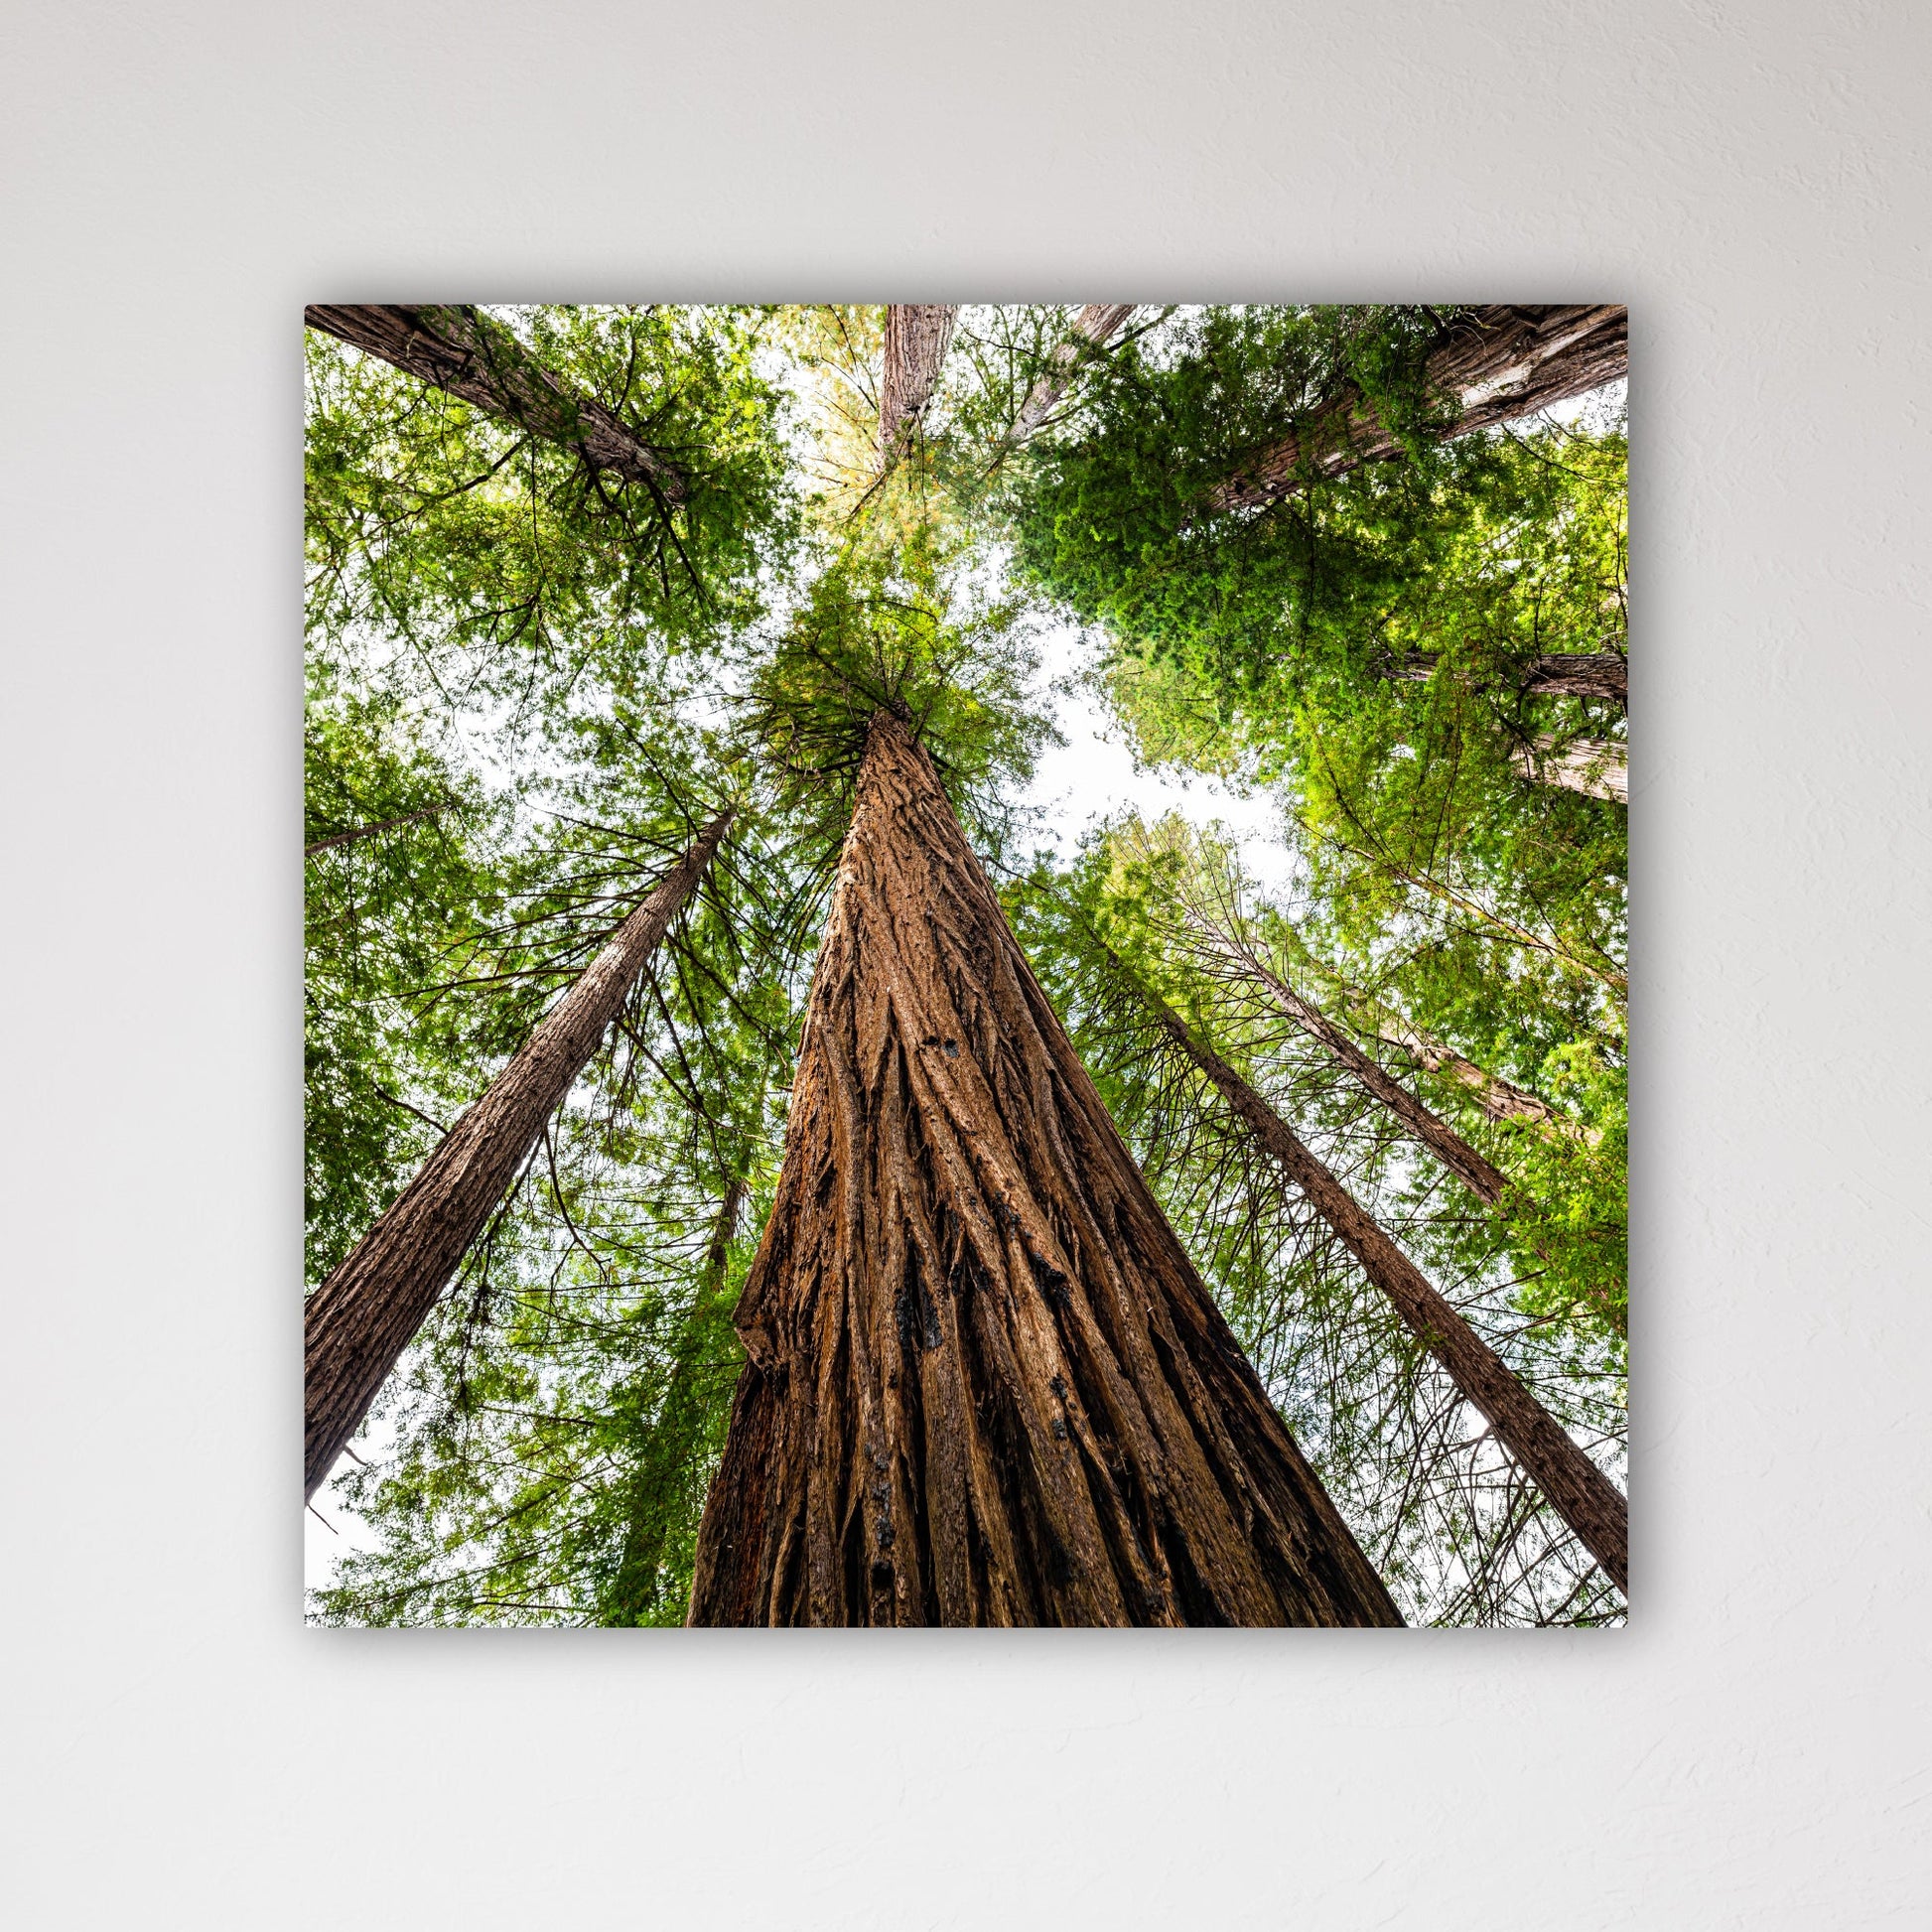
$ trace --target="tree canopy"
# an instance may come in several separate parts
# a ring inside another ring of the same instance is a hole
[[[733,1318],[778,1195],[804,1018],[873,719],[887,713],[927,758],[1102,1102],[1271,1403],[1406,1618],[1449,1623],[1605,1623],[1623,1615],[1623,1592],[1352,1253],[1155,1016],[1165,1009],[1288,1125],[1587,1457],[1621,1480],[1626,1367],[1625,439],[1618,395],[1468,428],[1443,353],[1495,313],[1422,307],[843,309],[549,308],[416,312],[441,362],[321,323],[308,338],[307,1279],[323,1284],[704,826],[729,810],[724,840],[382,1392],[317,1509],[343,1532],[310,1603],[332,1623],[682,1623],[745,1351]],[[1083,829],[1049,815],[1035,776],[1067,728],[1113,732],[1147,773],[1268,800],[1278,836],[1245,846],[1210,818],[1122,801]],[[1229,500],[1228,480],[1291,447],[1295,482],[1260,503]]]

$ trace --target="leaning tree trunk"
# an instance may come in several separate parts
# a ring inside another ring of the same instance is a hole
[[[1627,658],[1619,651],[1588,653],[1549,653],[1536,656],[1516,668],[1516,675],[1508,681],[1527,696],[1576,696],[1609,701],[1627,707]],[[1428,682],[1436,673],[1440,659],[1437,653],[1417,652],[1389,661],[1381,670],[1384,677],[1393,681]],[[1458,683],[1483,682],[1470,672],[1455,672]]]
[[[687,495],[687,479],[678,463],[644,441],[608,409],[533,362],[511,332],[472,308],[386,305],[311,305],[304,310],[307,326],[333,335],[414,376],[539,436],[577,449],[591,469],[643,484],[672,503]]]
[[[1621,1589],[1627,1587],[1627,1509],[1623,1496],[1498,1356],[1482,1341],[1333,1174],[1246,1082],[1158,998],[1140,988],[1141,997],[1166,1033],[1202,1073],[1337,1235],[1468,1402],[1478,1410],[1566,1523]]]
[[[1383,1043],[1411,1054],[1428,1072],[1444,1074],[1468,1090],[1483,1114],[1496,1121],[1527,1123],[1546,1139],[1589,1140],[1592,1131],[1562,1113],[1545,1099],[1474,1063],[1400,1017],[1378,1008],[1367,1030]]]
[[[1006,437],[1011,446],[1024,442],[1040,426],[1063,392],[1085,345],[1095,348],[1109,341],[1133,313],[1135,305],[1109,305],[1091,304],[1083,306],[1072,323],[1072,335],[1080,340],[1060,344],[1049,355],[1047,371],[1035,381]]]
[[[882,474],[893,467],[911,439],[929,401],[952,337],[957,314],[956,305],[892,305],[888,307],[884,344],[884,362],[880,411],[880,463]]]
[[[641,1624],[660,1601],[659,1570],[672,1533],[696,1499],[691,1492],[709,1421],[705,1387],[708,1351],[726,1332],[724,1304],[729,1253],[750,1184],[742,1175],[728,1184],[701,1264],[697,1294],[673,1349],[672,1367],[658,1408],[645,1432],[632,1481],[631,1500],[621,1563],[603,1604],[600,1620],[609,1626]]]
[[[733,816],[717,817],[647,899],[636,908],[481,1098],[459,1119],[400,1195],[308,1301],[305,1310],[305,1496],[312,1496],[364,1417],[381,1385],[443,1292],[457,1267],[622,1007],[626,995],[710,862]]]
[[[897,718],[875,716],[804,1030],[776,1201],[738,1307],[747,1353],[721,1468],[705,1507],[690,1618],[694,1624],[1393,1625],[1400,1614],[1297,1448],[1148,1189],[1024,957],[925,755]]]
[[[1594,389],[1627,373],[1627,312],[1622,306],[1502,306],[1474,308],[1452,321],[1425,364],[1428,387],[1452,398],[1459,412],[1445,434],[1456,437],[1533,413],[1557,401]],[[1256,507],[1299,490],[1309,480],[1338,477],[1365,463],[1397,457],[1401,445],[1370,404],[1352,394],[1318,414],[1303,433],[1256,452],[1207,497],[1209,509]]]
[[[1623,743],[1588,739],[1561,739],[1554,735],[1542,735],[1514,755],[1515,767],[1533,782],[1570,789],[1586,795],[1627,804],[1627,754]]]

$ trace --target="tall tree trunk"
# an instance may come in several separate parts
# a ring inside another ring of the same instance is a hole
[[[673,1350],[672,1368],[656,1413],[647,1430],[633,1476],[632,1501],[623,1552],[600,1617],[605,1624],[626,1626],[641,1623],[659,1599],[658,1572],[670,1534],[688,1503],[689,1478],[705,1441],[707,1413],[702,1384],[708,1351],[723,1333],[722,1300],[726,1286],[729,1251],[750,1185],[742,1175],[730,1183],[719,1209],[700,1270],[698,1291]]]
[[[1251,953],[1240,954],[1241,965],[1258,980],[1288,1017],[1312,1037],[1400,1122],[1402,1126],[1486,1205],[1495,1205],[1509,1188],[1507,1177],[1365,1052],[1336,1025]]]
[[[893,467],[910,440],[929,401],[952,338],[957,314],[956,305],[889,305],[885,333],[880,417],[880,462],[882,474]]]
[[[590,467],[647,486],[672,503],[682,501],[689,490],[683,470],[675,461],[643,440],[601,403],[572,391],[566,383],[533,361],[511,332],[470,307],[310,305],[304,310],[307,326],[330,334],[425,381],[542,437],[577,449]]]
[[[1623,744],[1612,741],[1559,738],[1545,733],[1513,757],[1517,769],[1534,782],[1566,788],[1590,796],[1627,804],[1627,753]]]
[[[1096,347],[1111,339],[1133,313],[1135,305],[1088,305],[1082,307],[1072,323],[1072,334],[1080,340],[1060,344],[1049,356],[1047,372],[1035,381],[1005,438],[1010,446],[1026,441],[1041,424],[1060,397],[1082,351],[1081,343]]]
[[[1459,436],[1517,418],[1625,375],[1627,367],[1627,311],[1621,306],[1499,306],[1471,309],[1451,322],[1425,365],[1430,388],[1454,398],[1460,413],[1446,434]],[[1370,404],[1351,393],[1316,416],[1305,433],[1256,452],[1207,498],[1211,510],[1254,507],[1296,492],[1305,483],[1303,456],[1310,455],[1316,478],[1339,477],[1362,464],[1398,456],[1401,446]]]
[[[447,804],[438,804],[414,812],[371,823],[307,844],[304,848],[305,858],[326,850],[358,842],[387,830],[419,822],[437,816],[449,808]]]
[[[1385,1044],[1410,1053],[1427,1071],[1445,1074],[1469,1090],[1481,1110],[1494,1121],[1528,1123],[1547,1139],[1588,1140],[1589,1131],[1539,1096],[1478,1065],[1401,1018],[1377,1007],[1368,1030]]]
[[[1526,695],[1573,696],[1605,700],[1627,707],[1627,658],[1619,651],[1593,653],[1549,653],[1531,658],[1512,682]],[[1437,653],[1417,652],[1389,662],[1382,672],[1389,680],[1426,682],[1435,675],[1440,659]],[[1457,673],[1459,681],[1472,684],[1481,680],[1468,673]]]
[[[356,1429],[387,1377],[620,1011],[631,986],[703,874],[731,820],[729,811],[714,820],[649,897],[637,907],[479,1100],[461,1116],[410,1183],[305,1305],[305,1496],[312,1496]]]
[[[703,1522],[690,1619],[695,1624],[1395,1624],[1399,1613],[1291,1438],[1147,1187],[1017,944],[926,757],[897,718],[875,716],[804,1029],[776,1201],[738,1308],[749,1358]]]
[[[1337,1235],[1468,1402],[1491,1424],[1500,1440],[1618,1587],[1627,1589],[1627,1509],[1623,1496],[1496,1354],[1484,1343],[1337,1179],[1246,1082],[1158,998],[1142,989],[1141,996],[1166,1033],[1202,1073]]]

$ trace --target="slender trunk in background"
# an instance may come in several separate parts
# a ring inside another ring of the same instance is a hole
[[[1135,305],[1088,305],[1083,306],[1072,323],[1072,334],[1081,341],[1062,343],[1049,355],[1047,372],[1035,381],[1006,437],[1008,445],[1019,445],[1037,429],[1062,394],[1081,352],[1081,343],[1098,347],[1113,337],[1133,313]]]
[[[315,1494],[388,1376],[621,1010],[627,993],[706,869],[732,818],[728,811],[713,821],[649,897],[638,906],[481,1098],[461,1116],[402,1193],[308,1301],[305,1310],[305,1498]]]
[[[702,1263],[697,1293],[673,1350],[672,1367],[657,1411],[647,1430],[633,1476],[632,1504],[621,1559],[599,1617],[607,1625],[633,1626],[643,1621],[660,1599],[658,1573],[671,1532],[693,1499],[688,1488],[706,1437],[708,1416],[704,1385],[708,1354],[724,1333],[722,1303],[726,1287],[729,1252],[750,1186],[743,1176],[731,1181],[718,1212]]]
[[[880,464],[882,474],[893,467],[910,440],[929,401],[952,337],[957,315],[956,305],[892,305],[888,308],[884,345],[884,362],[880,411]]]
[[[1507,1177],[1365,1052],[1323,1013],[1250,953],[1241,952],[1238,960],[1296,1025],[1319,1042],[1327,1052],[1394,1116],[1397,1121],[1486,1205],[1495,1205],[1509,1188]]]
[[[1590,1131],[1538,1096],[1481,1067],[1401,1018],[1377,1006],[1367,1031],[1384,1043],[1409,1053],[1428,1071],[1446,1075],[1468,1089],[1487,1117],[1500,1122],[1528,1122],[1546,1139],[1590,1140]]]
[[[1605,700],[1627,707],[1627,659],[1621,652],[1552,653],[1534,657],[1521,667],[1514,686],[1528,696],[1576,696]],[[1388,663],[1381,674],[1393,681],[1426,682],[1436,674],[1440,656],[1419,651]],[[1467,672],[1457,672],[1457,681],[1470,684],[1481,681]]]
[[[1140,995],[1166,1033],[1202,1073],[1336,1234],[1467,1401],[1485,1417],[1509,1451],[1620,1589],[1627,1589],[1627,1506],[1616,1488],[1506,1365],[1424,1277],[1392,1239],[1257,1093],[1164,1003],[1143,990]]]
[[[647,485],[669,502],[683,501],[688,482],[679,464],[644,441],[608,409],[536,364],[510,331],[469,307],[311,305],[304,310],[307,326],[334,336],[429,383],[543,438],[577,449],[591,469]]]
[[[1147,1187],[1017,944],[926,755],[894,716],[874,717],[802,1037],[777,1197],[738,1309],[748,1359],[699,1538],[692,1624],[1380,1625],[1400,1622],[1395,1606],[1311,1470]]]
[[[1625,746],[1618,742],[1583,739],[1560,739],[1553,735],[1540,735],[1533,744],[1520,750],[1513,759],[1517,769],[1534,782],[1569,789],[1597,798],[1627,804],[1627,755]]]
[[[443,803],[421,810],[365,825],[304,845],[304,857],[310,857],[324,850],[352,844],[387,830],[419,822],[436,816],[450,808]]]
[[[1425,365],[1429,388],[1454,397],[1460,414],[1444,434],[1457,437],[1533,413],[1557,401],[1587,392],[1624,375],[1627,369],[1627,311],[1621,306],[1501,306],[1472,309],[1452,321]],[[1365,463],[1396,457],[1402,448],[1370,404],[1351,394],[1315,416],[1305,433],[1256,452],[1206,499],[1211,510],[1255,507],[1297,492],[1306,483],[1304,457],[1311,457],[1315,479],[1338,477]]]

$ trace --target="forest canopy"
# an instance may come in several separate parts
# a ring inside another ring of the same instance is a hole
[[[307,320],[306,1028],[310,1615],[330,1625],[882,1622],[1606,1624],[1625,1615],[1627,494],[1620,308],[843,306],[310,309]],[[1075,756],[1112,746],[1132,776],[1100,796]]]

